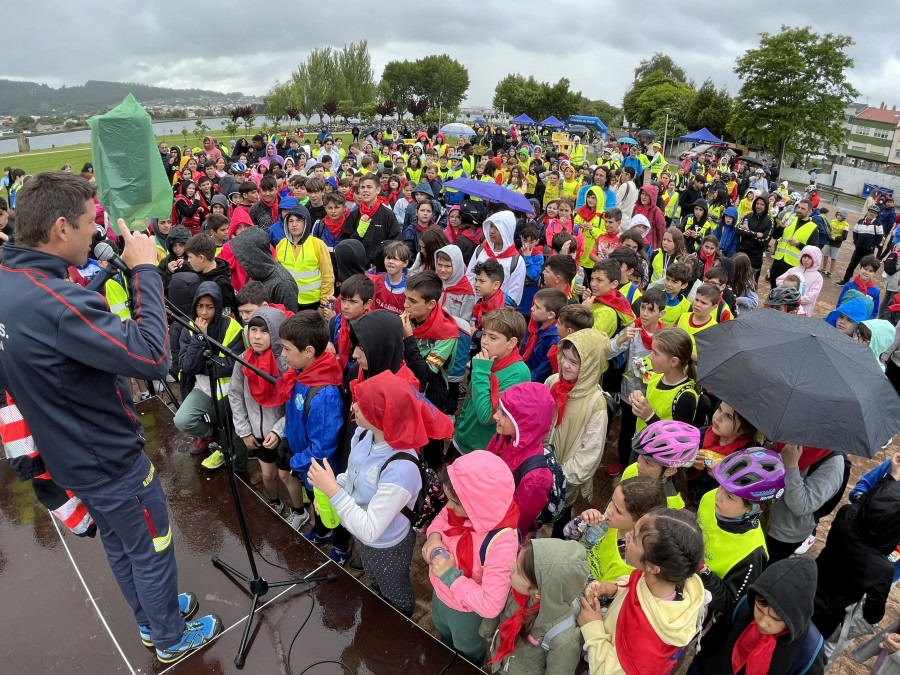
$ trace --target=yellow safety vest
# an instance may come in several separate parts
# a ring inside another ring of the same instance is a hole
[[[120,283],[117,278],[112,278],[107,281],[105,285],[105,295],[111,312],[117,315],[123,320],[131,318],[130,307],[130,297],[127,288]]]
[[[618,543],[619,536],[617,528],[609,528],[606,533],[592,548],[588,553],[587,558],[593,578],[600,581],[615,582],[619,577],[629,575],[634,569],[626,563],[619,552]]]
[[[461,160],[462,164],[462,167],[466,174],[470,177],[473,175],[475,166],[475,157],[473,156],[467,158],[464,154]]]
[[[239,335],[242,335],[243,330],[240,324],[232,317],[223,315],[223,319],[228,319],[229,323],[224,336],[221,342],[224,346],[228,347],[233,340]],[[217,379],[218,386],[217,399],[220,400],[227,397],[231,377],[229,376]],[[193,321],[191,321],[191,332],[195,334],[199,333]],[[221,352],[216,356],[223,356]]]
[[[722,488],[718,488],[706,493],[701,499],[697,514],[697,523],[703,532],[705,543],[704,555],[707,567],[723,580],[734,566],[761,546],[767,554],[765,537],[760,526],[742,534],[729,533],[721,528],[716,521],[715,506],[715,497],[717,490]]]
[[[463,169],[461,168],[454,170],[452,168],[448,171],[446,180],[450,180],[467,177],[467,175]],[[444,193],[454,193],[459,191],[448,187],[444,187]]]
[[[298,303],[302,305],[318,303],[321,297],[322,276],[314,238],[310,236],[300,246],[299,255],[295,255],[294,246],[287,238],[280,241],[276,247],[276,259],[292,274],[298,287]]]
[[[667,267],[664,267],[664,260],[665,254],[660,247],[655,254],[651,262],[651,282],[658,281],[664,279]],[[668,264],[671,265],[678,262],[678,258],[673,256]]]
[[[414,169],[407,167],[406,172],[407,177],[412,183],[417,184],[420,182],[423,170],[422,168]]]
[[[681,395],[688,395],[698,399],[694,381],[690,379],[675,388],[659,389],[663,374],[657,373],[652,376],[648,385],[646,397],[653,411],[663,420],[673,420],[673,411],[675,404]],[[636,425],[636,431],[640,431],[647,426],[646,422],[639,418]]]
[[[679,493],[673,496],[667,496],[667,508],[680,509],[685,508],[685,502]],[[639,474],[637,461],[627,467],[623,472],[621,481],[638,476]]]
[[[584,160],[584,146],[580,144],[576,146],[574,144],[570,153],[570,160],[572,164],[580,167]]]
[[[665,216],[671,219],[676,217],[676,210],[679,204],[679,194],[677,191],[670,194],[667,192],[663,194],[663,198],[665,206],[665,210],[664,212]]]
[[[791,267],[798,266],[801,253],[801,247],[797,246],[793,246],[788,243],[791,238],[797,239],[803,246],[811,235],[818,227],[817,223],[811,220],[797,230],[797,225],[798,219],[796,215],[791,215],[789,224],[784,230],[782,237],[778,241],[776,251],[774,255],[774,260],[782,260]]]
[[[661,152],[657,152],[653,157],[650,163],[651,176],[658,177],[668,166],[666,161]]]

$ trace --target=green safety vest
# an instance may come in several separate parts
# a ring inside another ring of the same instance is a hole
[[[782,260],[791,267],[798,266],[801,253],[801,247],[797,246],[793,246],[788,243],[791,238],[797,239],[801,244],[801,246],[805,245],[812,233],[818,229],[818,224],[811,220],[798,229],[797,224],[798,220],[797,216],[792,214],[789,223],[785,228],[782,237],[778,241],[776,251],[774,255],[774,260]]]
[[[462,168],[468,176],[472,176],[474,172],[475,164],[475,157],[473,156],[467,158],[464,154],[461,160],[462,164]]]
[[[673,496],[667,496],[667,508],[680,509],[685,508],[685,502],[679,493]],[[639,475],[638,464],[635,462],[627,467],[623,472],[620,482]]]
[[[697,522],[704,536],[705,546],[704,556],[707,567],[715,573],[719,578],[724,579],[733,567],[759,547],[763,548],[767,555],[766,540],[760,526],[742,534],[729,533],[717,525],[715,510],[715,497],[717,490],[722,488],[718,488],[706,493],[701,499],[697,514]]]

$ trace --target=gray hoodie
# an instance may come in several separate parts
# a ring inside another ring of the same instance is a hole
[[[453,269],[451,276],[448,280],[442,282],[444,291],[441,300],[441,304],[448,313],[467,322],[471,321],[473,309],[476,299],[470,283],[468,287],[469,293],[459,293],[457,288],[452,292],[447,291],[458,284],[466,275],[466,269],[461,250],[453,243],[438,249],[437,253],[442,253],[450,257]]]
[[[236,361],[229,386],[228,397],[232,412],[235,432],[242,438],[251,435],[260,440],[264,439],[269,432],[273,431],[282,439],[285,424],[284,406],[264,407],[251,396],[242,364]],[[289,367],[282,353],[283,346],[277,330],[287,317],[283,312],[273,307],[261,306],[253,314],[251,318],[260,317],[266,322],[271,342],[271,348],[276,358],[280,373],[286,372]]]
[[[230,241],[231,249],[240,265],[246,270],[249,279],[260,281],[266,287],[270,302],[280,304],[292,312],[298,311],[298,288],[296,282],[289,271],[273,258],[268,232],[259,228],[249,228]]]

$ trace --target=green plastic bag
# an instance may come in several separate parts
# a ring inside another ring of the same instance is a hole
[[[100,204],[108,211],[112,225],[118,233],[117,219],[122,218],[133,229],[146,230],[151,218],[170,218],[172,209],[173,192],[160,157],[149,114],[138,103],[130,93],[122,103],[105,114],[90,118],[92,159]]]

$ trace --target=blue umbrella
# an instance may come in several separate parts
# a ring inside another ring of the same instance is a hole
[[[482,124],[482,125],[486,124],[486,120],[482,118],[477,118],[472,122],[475,124]]]
[[[619,138],[618,141],[620,143],[624,143],[633,145],[637,145],[637,141],[636,140],[629,137]]]
[[[579,124],[571,125],[568,127],[569,131],[574,132],[581,133],[585,134],[589,132],[588,128]]]
[[[457,178],[444,183],[444,188],[448,187],[472,196],[478,197],[490,202],[504,204],[515,210],[521,211],[530,215],[534,215],[533,205],[521,194],[499,185],[492,181],[483,181],[466,178]]]

